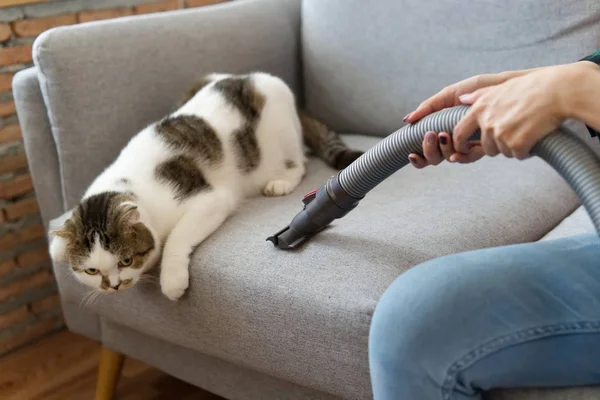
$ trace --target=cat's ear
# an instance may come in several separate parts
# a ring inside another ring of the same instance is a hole
[[[128,201],[121,204],[122,210],[121,208],[120,222],[125,223],[129,225],[133,225],[140,222],[140,215],[137,204]]]
[[[66,239],[69,240],[74,238],[75,237],[75,233],[73,229],[72,228],[72,224],[70,219],[67,219],[61,226],[55,229],[51,230],[50,230],[49,234],[53,237]]]
[[[65,239],[69,239],[73,237],[73,233],[72,232],[61,227],[62,228],[60,228],[56,230],[52,230],[49,232],[51,236]]]

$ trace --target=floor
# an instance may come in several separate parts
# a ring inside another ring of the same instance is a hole
[[[65,399],[82,400],[94,400],[97,367],[100,345],[79,335],[64,331],[53,335],[33,345],[10,354],[0,359],[0,400],[61,400]],[[171,377],[136,360],[126,359],[117,392],[117,400],[160,400],[164,399],[199,400],[223,400],[222,398],[204,391]]]

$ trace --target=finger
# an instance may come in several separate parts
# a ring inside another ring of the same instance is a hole
[[[439,148],[438,143],[438,138],[436,132],[427,132],[424,138],[423,145],[423,152],[426,159],[431,165],[437,165],[441,163],[444,159]]]
[[[504,156],[508,158],[512,158],[513,154],[509,147],[503,140],[499,139],[495,139],[496,145],[498,149]]]
[[[481,143],[482,147],[485,154],[491,157],[493,157],[499,154],[499,151],[491,129],[485,129],[485,132],[482,128]]]
[[[530,150],[532,146],[522,146],[520,145],[513,148],[512,153],[516,159],[520,160],[524,160],[530,157],[531,156],[530,151]]]
[[[468,140],[478,128],[479,124],[478,123],[479,110],[476,106],[472,106],[456,125],[453,132],[453,145],[456,152],[464,153],[468,153],[468,146],[467,142]]]
[[[459,96],[458,98],[461,103],[467,105],[471,105],[475,103],[481,96],[487,92],[490,88],[489,86],[482,88],[474,91],[470,93],[466,93]]]
[[[450,161],[454,163],[459,163],[463,164],[470,163],[477,161],[482,158],[485,154],[481,146],[475,146],[470,149],[468,154],[456,153],[452,155]]]
[[[482,158],[485,154],[482,147],[478,146],[471,149],[467,155],[459,162],[464,163],[471,163],[477,161]]]
[[[410,162],[415,168],[420,169],[425,167],[429,165],[426,159],[418,155],[413,153],[408,156]]]
[[[513,133],[506,140],[507,144],[515,158],[522,160],[529,158],[531,155],[531,151],[538,140],[545,136],[536,134],[539,128],[536,128],[535,124],[531,123],[524,124],[514,129]]]
[[[411,113],[407,115],[404,119],[405,122],[413,123],[430,114],[453,105],[455,101],[455,88],[453,85],[445,88],[433,96],[424,101]]]
[[[455,153],[454,147],[452,141],[452,139],[449,134],[445,132],[441,132],[438,136],[438,138],[442,155],[446,160],[450,159],[451,155]]]

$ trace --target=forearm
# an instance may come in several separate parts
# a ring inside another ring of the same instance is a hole
[[[572,77],[574,90],[570,94],[565,100],[569,103],[564,105],[568,109],[567,117],[582,121],[591,128],[600,133],[600,67],[594,63],[587,61],[581,62],[583,68],[576,69]]]

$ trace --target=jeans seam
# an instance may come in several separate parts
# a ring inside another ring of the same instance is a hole
[[[600,321],[579,321],[581,322],[562,323],[529,328],[494,338],[470,351],[461,357],[449,367],[442,388],[442,400],[449,400],[456,383],[456,377],[460,371],[470,366],[484,357],[503,348],[550,336],[574,333],[596,333],[600,332]]]

